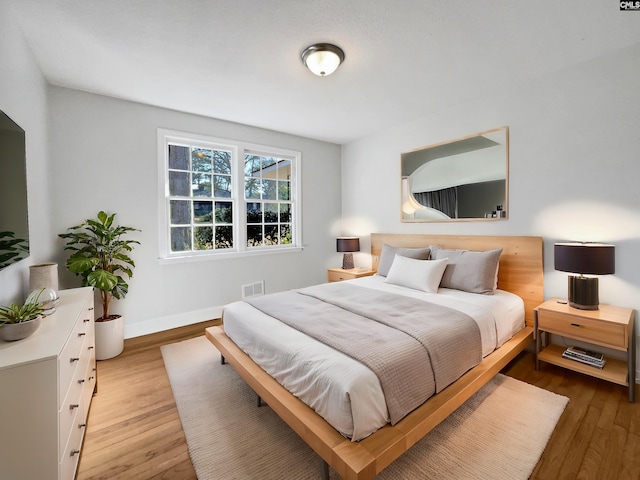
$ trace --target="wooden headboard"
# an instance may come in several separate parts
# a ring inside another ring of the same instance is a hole
[[[541,237],[527,236],[476,236],[454,235],[410,234],[390,234],[372,233],[371,240],[372,270],[377,270],[383,243],[398,247],[427,247],[431,245],[443,248],[476,250],[480,251],[498,248],[503,248],[499,265],[498,288],[511,292],[519,296],[524,300],[525,308],[525,317],[527,325],[532,326],[534,310],[544,299],[543,256],[543,242]]]

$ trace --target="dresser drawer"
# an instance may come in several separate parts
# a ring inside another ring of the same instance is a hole
[[[353,279],[355,277],[352,275],[332,271],[328,271],[328,281],[331,282],[337,282],[345,280]]]
[[[581,317],[559,312],[548,311],[541,308],[538,313],[538,328],[541,330],[599,345],[612,347],[618,349],[627,349],[628,345],[628,337],[625,325],[600,320]]]

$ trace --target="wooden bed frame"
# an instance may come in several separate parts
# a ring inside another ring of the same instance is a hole
[[[248,384],[306,443],[345,480],[358,480],[371,479],[404,453],[482,387],[533,341],[533,309],[543,301],[543,272],[542,239],[537,237],[461,236],[417,234],[371,234],[372,267],[376,271],[383,243],[401,247],[437,246],[456,249],[485,250],[501,247],[503,251],[500,261],[498,287],[518,295],[524,299],[527,326],[498,349],[483,359],[479,365],[465,373],[461,378],[412,412],[394,426],[389,424],[359,442],[352,442],[344,437],[313,410],[289,392],[256,364],[224,334],[223,326],[211,327],[205,331],[207,337]]]

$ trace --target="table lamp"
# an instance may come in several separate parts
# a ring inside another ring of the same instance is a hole
[[[571,307],[584,310],[597,310],[599,304],[598,277],[588,277],[584,275],[603,275],[615,273],[615,245],[596,243],[555,243],[554,248],[554,256],[555,270],[579,274],[575,276],[571,274],[568,278],[568,302]]]
[[[337,252],[344,252],[343,258],[343,262],[342,269],[353,269],[354,267],[353,256],[351,252],[356,252],[360,251],[359,237],[338,237],[337,240]]]

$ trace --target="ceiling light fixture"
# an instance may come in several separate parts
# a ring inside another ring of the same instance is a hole
[[[342,49],[332,44],[322,43],[309,46],[302,52],[301,57],[302,61],[313,74],[320,76],[326,76],[333,73],[345,59],[345,55]]]

